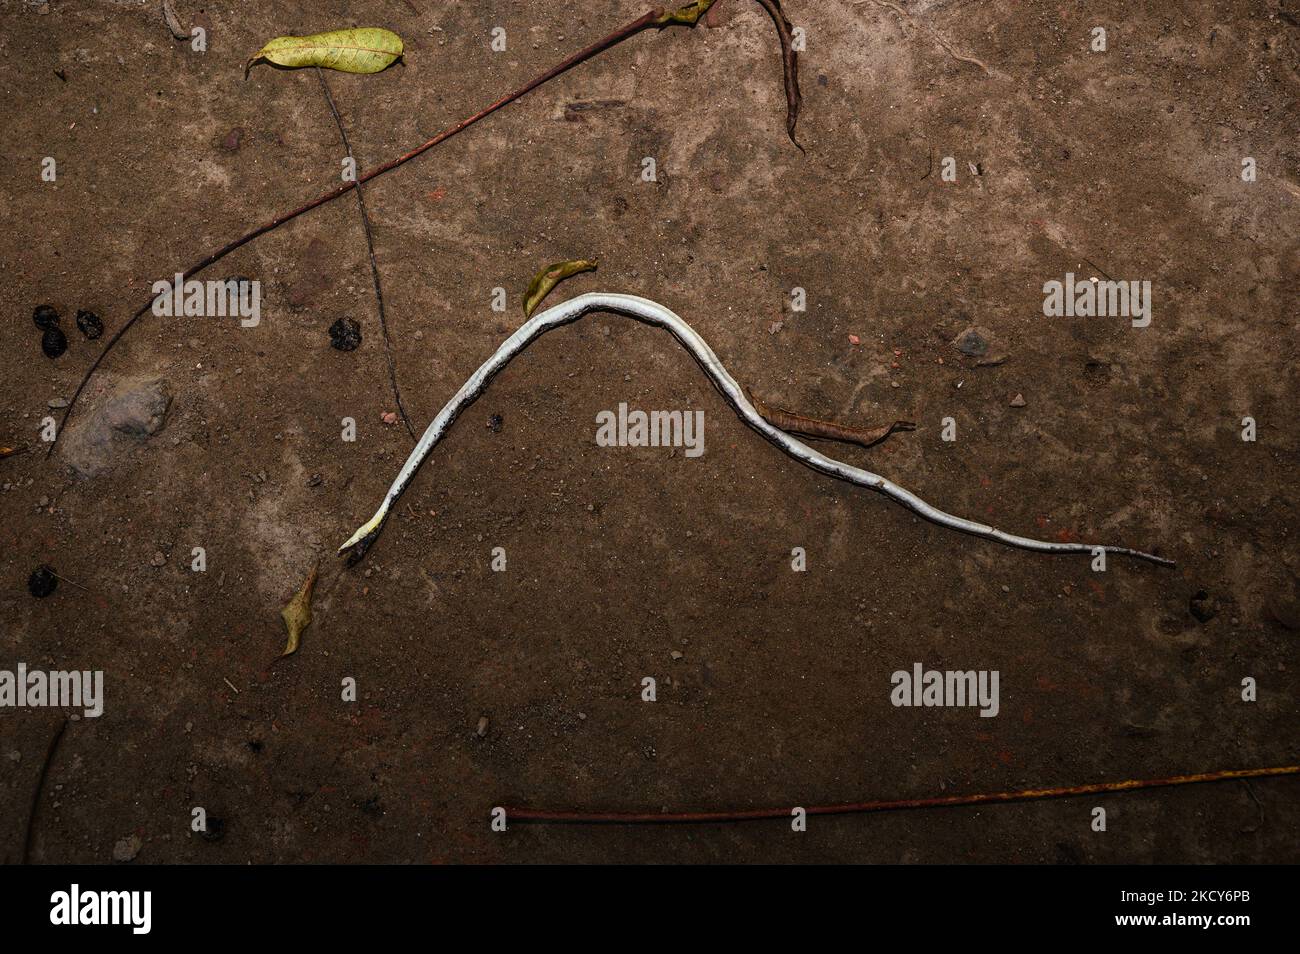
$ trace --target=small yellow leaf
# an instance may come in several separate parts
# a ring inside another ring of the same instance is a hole
[[[715,0],[695,0],[673,11],[662,14],[655,23],[656,26],[663,27],[672,24],[684,25],[692,27],[707,13],[710,7],[714,4]]]
[[[356,28],[332,31],[299,37],[285,36],[272,39],[246,63],[245,78],[255,61],[264,59],[277,65],[291,68],[317,66],[353,73],[370,74],[384,70],[402,55],[404,47],[401,37],[391,31],[381,28]]]
[[[282,615],[288,634],[288,642],[280,658],[295,653],[299,647],[301,634],[310,624],[312,620],[310,603],[318,572],[318,565],[314,565],[312,570],[300,589],[282,611]]]
[[[526,318],[530,317],[537,307],[557,284],[572,276],[583,272],[594,271],[597,267],[596,260],[571,260],[550,265],[538,273],[529,284],[524,299],[524,310]]]

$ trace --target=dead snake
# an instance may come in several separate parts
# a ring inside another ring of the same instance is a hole
[[[397,475],[376,513],[339,548],[339,554],[350,551],[349,566],[359,561],[377,537],[391,509],[435,445],[442,439],[459,415],[484,392],[494,377],[517,355],[545,332],[572,323],[595,310],[624,314],[646,324],[664,328],[694,357],[713,384],[747,425],[796,460],[817,472],[882,493],[932,523],[1021,549],[1053,553],[1121,554],[1171,567],[1174,561],[1127,547],[1043,541],[1016,535],[939,510],[904,488],[879,475],[829,457],[765,421],[705,341],[687,323],[669,309],[644,298],[625,294],[593,293],[581,295],[536,314],[509,337],[444,406],[427,429]]]

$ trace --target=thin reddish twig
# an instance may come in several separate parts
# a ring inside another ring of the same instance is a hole
[[[912,799],[882,800],[815,806],[800,806],[807,815],[841,815],[1061,798],[1191,784],[1300,774],[1300,764],[1267,768],[1223,771],[1154,779],[1129,780],[1052,788]],[[572,811],[520,808],[505,808],[507,821],[576,824],[696,824],[791,818],[795,806],[784,807],[726,811],[676,812],[628,812]]]

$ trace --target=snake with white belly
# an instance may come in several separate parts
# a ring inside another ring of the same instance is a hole
[[[707,343],[682,319],[666,307],[644,298],[625,294],[589,293],[574,298],[536,314],[518,329],[474,373],[435,417],[402,467],[375,514],[339,548],[339,554],[348,553],[349,566],[359,561],[379,534],[391,510],[435,445],[443,438],[460,413],[482,395],[496,374],[540,335],[597,311],[607,311],[625,315],[649,325],[666,329],[693,357],[743,422],[794,459],[819,473],[881,493],[932,523],[1017,548],[1048,553],[1120,554],[1170,567],[1174,561],[1136,549],[1075,542],[1050,542],[1019,536],[938,509],[906,489],[875,473],[828,457],[765,420]]]

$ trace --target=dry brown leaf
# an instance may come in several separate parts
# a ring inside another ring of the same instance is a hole
[[[311,606],[311,598],[318,574],[318,564],[316,564],[298,592],[284,608],[281,614],[288,632],[288,641],[280,658],[293,654],[299,648],[301,633],[312,623]]]

